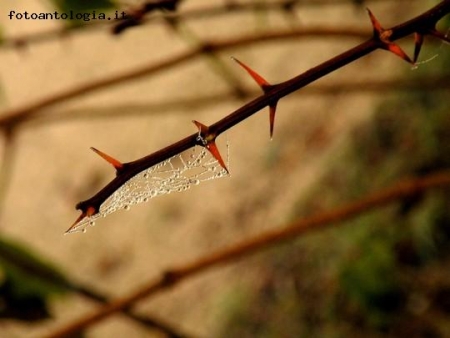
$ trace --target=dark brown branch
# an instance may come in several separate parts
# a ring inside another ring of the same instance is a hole
[[[280,99],[330,73],[370,53],[379,48],[384,48],[384,42],[375,34],[372,38],[341,54],[289,80],[273,86],[263,95],[243,106],[217,122],[207,127],[209,135],[203,135],[214,140],[217,136],[251,116],[263,108]],[[125,163],[114,179],[92,197],[77,204],[76,208],[81,210],[82,214],[78,220],[99,212],[101,204],[118,189],[130,179],[142,171],[176,155],[196,145],[205,145],[196,138],[199,134],[195,133],[179,141],[150,155],[129,163]],[[435,27],[436,23],[445,15],[450,12],[450,0],[445,0],[430,10],[402,24],[386,30],[390,32],[390,41],[394,41],[419,31],[425,31],[430,27]],[[204,46],[207,51],[216,49],[215,44]]]
[[[117,312],[129,308],[138,301],[169,288],[188,279],[219,265],[226,264],[251,255],[275,245],[292,240],[310,231],[323,229],[356,217],[367,211],[384,206],[388,204],[430,189],[441,188],[450,188],[450,171],[444,171],[426,176],[422,178],[408,179],[396,184],[391,187],[371,194],[354,202],[332,210],[299,220],[283,228],[270,231],[251,239],[244,241],[226,249],[205,256],[193,262],[177,267],[169,269],[160,277],[134,292],[113,302],[93,313],[85,316],[48,335],[47,338],[66,337],[100,321]]]

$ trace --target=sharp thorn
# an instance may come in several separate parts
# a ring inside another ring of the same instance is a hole
[[[200,133],[205,135],[201,135],[203,145],[219,163],[222,168],[228,173],[230,173],[229,172],[225,164],[215,143],[215,135],[213,134],[209,134],[209,127],[195,120],[191,121],[198,127]]]
[[[413,62],[416,63],[418,59],[419,53],[420,55],[421,48],[423,44],[424,39],[424,35],[416,32],[414,35],[415,41],[415,45]]]
[[[277,106],[277,102],[276,102],[273,104],[269,105],[269,109],[270,131],[270,139],[274,138],[273,137],[274,124],[276,111]]]
[[[379,36],[384,30],[381,25],[369,8],[366,8],[367,11],[371,21],[374,32],[374,35]]]
[[[230,57],[243,68],[247,71],[247,72],[253,79],[262,89],[264,92],[269,88],[273,86],[256,72],[245,64],[237,59],[233,57]]]
[[[254,80],[262,89],[265,92],[273,86],[261,76],[245,64],[237,59],[233,57],[231,57],[234,61],[238,63],[241,67],[245,69]],[[274,123],[277,103],[276,101],[274,104],[269,105],[270,113],[270,138],[272,139],[273,135]]]
[[[66,230],[65,234],[71,233],[72,232],[76,229],[78,224],[86,217],[89,217],[95,214],[96,212],[95,208],[93,207],[88,207],[86,211],[82,211],[81,215],[77,218],[75,222],[70,226],[68,230]]]
[[[381,48],[385,49],[391,52],[400,57],[411,64],[416,64],[409,57],[401,48],[401,47],[394,43],[390,41],[391,30],[385,30],[381,25],[372,12],[367,8],[368,13],[371,21],[375,38],[381,42]]]
[[[197,126],[197,127],[199,131],[199,133],[205,133],[207,132],[209,128],[205,125],[198,121],[194,120],[191,121]]]
[[[117,170],[118,170],[122,169],[123,165],[123,163],[101,151],[93,147],[89,148],[93,151],[109,163]]]
[[[214,141],[207,143],[206,147],[212,155],[219,163],[222,168],[228,173],[229,173],[228,169],[225,164],[216,145]]]
[[[387,43],[384,48],[398,56],[409,63],[413,65],[416,64],[410,58],[403,50],[401,47],[394,43]]]

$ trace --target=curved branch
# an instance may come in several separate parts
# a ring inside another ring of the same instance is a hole
[[[266,33],[246,36],[234,39],[225,39],[213,42],[204,41],[202,45],[192,50],[181,53],[158,63],[153,63],[134,69],[108,77],[96,80],[73,87],[20,107],[7,110],[0,114],[0,128],[13,127],[27,119],[33,117],[41,110],[57,104],[69,99],[84,95],[104,88],[157,73],[188,61],[204,53],[211,52],[215,52],[236,47],[248,46],[250,44],[258,43],[275,40],[303,38],[310,37],[319,37],[330,38],[334,37],[367,38],[367,34],[364,30],[353,28],[343,28],[338,29],[330,27],[318,27],[299,30],[292,30],[281,32]]]
[[[303,0],[283,0],[276,2],[261,2],[241,3],[223,4],[190,10],[178,13],[154,16],[149,17],[143,20],[143,24],[164,22],[167,20],[185,21],[224,15],[237,12],[245,12],[259,10],[289,10],[296,6],[314,6],[350,4],[350,0],[313,0],[307,2]],[[0,42],[0,48],[21,48],[33,43],[39,43],[49,41],[60,38],[63,38],[76,31],[89,31],[95,29],[102,28],[106,25],[111,25],[111,21],[90,21],[92,22],[79,26],[58,28],[36,33],[30,33],[10,38],[6,37]],[[371,0],[371,3],[376,2],[391,1],[389,0]],[[411,2],[411,0],[402,0],[405,1]]]
[[[46,336],[48,338],[66,337],[98,322],[119,311],[129,308],[138,301],[172,287],[198,274],[220,265],[226,264],[251,255],[268,248],[294,239],[310,231],[323,229],[356,217],[367,211],[384,206],[407,197],[413,196],[430,189],[450,187],[450,170],[427,175],[422,178],[408,179],[396,184],[391,187],[371,194],[357,201],[332,210],[299,220],[280,229],[273,230],[248,240],[238,243],[231,247],[202,257],[195,261],[181,266],[168,269],[162,276],[144,286],[140,289],[103,307],[97,311],[72,322]]]
[[[187,108],[192,111],[204,108],[210,105],[217,105],[218,100],[232,100],[241,101],[241,98],[237,99],[235,93],[230,91],[217,92],[219,93],[206,94],[187,99],[171,100],[166,101],[141,103],[138,104],[131,102],[99,107],[93,106],[86,106],[78,108],[69,109],[65,109],[63,113],[46,114],[46,115],[28,119],[27,122],[31,122],[36,125],[61,122],[70,120],[116,118],[142,116],[153,116],[173,110],[179,110],[182,108]],[[320,84],[303,88],[301,92],[296,92],[292,95],[332,95],[360,93],[380,93],[396,91],[409,91],[413,90],[432,91],[448,90],[450,87],[450,74],[426,77],[421,77],[419,81],[412,81],[409,79],[396,79],[380,80],[376,79],[369,81],[359,82],[355,81],[341,82],[338,85],[334,84]],[[257,96],[261,92],[258,90],[246,90],[243,94],[246,99]]]

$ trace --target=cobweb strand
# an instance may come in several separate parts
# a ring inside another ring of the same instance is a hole
[[[196,146],[189,150],[168,159],[141,172],[130,179],[118,189],[108,198],[101,205],[98,213],[94,215],[86,217],[79,222],[69,233],[78,232],[85,232],[89,226],[94,226],[97,219],[102,218],[118,210],[129,210],[131,206],[146,202],[155,197],[172,193],[185,191],[202,182],[228,176],[228,173],[208,151],[204,147]],[[227,167],[229,164],[229,147],[227,143]]]

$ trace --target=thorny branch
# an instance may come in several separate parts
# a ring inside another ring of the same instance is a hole
[[[206,147],[219,162],[224,169],[228,171],[222,163],[220,154],[215,144],[215,139],[224,132],[246,119],[265,107],[270,106],[273,110],[280,99],[300,89],[322,77],[378,49],[385,49],[395,54],[410,63],[414,63],[408,56],[394,41],[412,34],[424,35],[429,34],[445,40],[448,38],[437,35],[435,27],[438,21],[444,16],[450,12],[450,0],[445,0],[428,11],[406,22],[389,29],[384,29],[372,13],[368,11],[373,28],[373,35],[370,39],[343,53],[293,78],[279,84],[269,85],[265,80],[252,70],[240,63],[262,87],[264,94],[238,109],[210,126],[202,125],[195,121],[196,125],[201,127],[199,133],[195,133],[171,145],[133,162],[123,163],[113,159],[117,166],[113,163],[117,170],[115,178],[91,198],[80,202],[76,206],[82,213],[68,232],[73,232],[78,223],[87,217],[100,213],[100,207],[110,196],[135,175],[196,145]],[[201,48],[207,52],[214,50],[214,46],[205,45]],[[271,109],[271,131],[275,112]],[[421,45],[423,39],[420,41],[416,40],[416,48]]]
[[[85,316],[46,336],[48,338],[66,337],[79,331],[86,327],[94,324],[119,311],[129,308],[138,301],[174,286],[179,283],[217,266],[229,263],[286,241],[292,240],[310,231],[323,229],[356,217],[370,210],[381,207],[408,197],[413,196],[430,189],[450,187],[450,171],[444,171],[428,175],[421,178],[407,179],[390,187],[371,194],[358,200],[335,209],[296,221],[285,227],[267,232],[258,236],[234,245],[229,248],[204,256],[193,262],[177,267],[169,269],[158,278],[134,292],[107,305],[92,314]]]
[[[106,306],[103,311],[87,319],[80,321],[77,326],[68,326],[62,335],[57,332],[53,336],[63,336],[69,332],[74,332],[107,316],[122,309],[127,309],[136,301],[159,290],[169,287],[188,277],[212,267],[250,254],[258,250],[291,238],[311,229],[316,229],[334,222],[338,222],[357,215],[368,209],[385,204],[391,201],[415,194],[420,191],[430,188],[450,185],[450,172],[428,176],[422,179],[409,181],[394,188],[383,191],[368,198],[329,213],[322,214],[297,223],[285,230],[271,233],[221,252],[180,268],[167,271],[163,277],[145,288],[130,296]],[[335,67],[321,65],[324,73],[314,77],[311,72],[318,71],[319,66],[311,70],[300,76],[275,86],[277,90],[264,95],[243,107],[250,110],[257,109],[252,112],[248,111],[249,116],[253,114],[270,103],[270,96],[279,99],[338,68],[381,47],[372,39],[337,57],[348,58],[346,61],[336,62]],[[443,1],[440,5],[419,17],[404,24],[392,28],[391,42],[414,32],[425,32],[434,27],[435,23],[450,10],[449,1]],[[228,117],[209,127],[217,126],[216,136],[223,132],[225,127],[231,127],[242,120],[236,122],[236,118],[227,120]],[[32,111],[54,104],[49,100],[29,111],[25,110],[25,115]],[[100,87],[92,87],[79,91],[75,91],[75,96]],[[219,129],[221,121],[228,121],[223,130]],[[244,112],[241,108],[231,115]],[[22,119],[12,120],[11,126]],[[212,43],[208,48],[215,48]],[[206,51],[200,48],[199,53]]]

